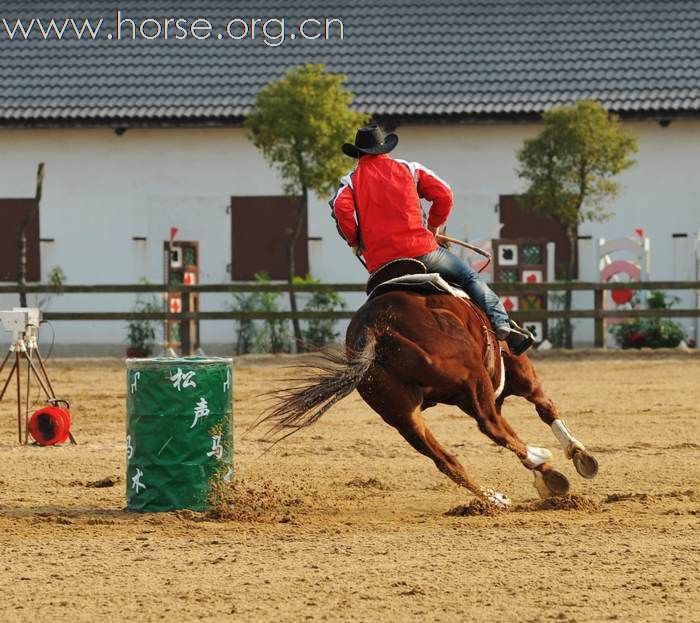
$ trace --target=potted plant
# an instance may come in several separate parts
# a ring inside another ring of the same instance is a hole
[[[685,339],[685,333],[682,326],[671,320],[657,317],[649,318],[635,318],[609,328],[618,345],[624,349],[633,348],[675,348]],[[652,309],[668,309],[681,300],[676,297],[668,297],[663,291],[653,291],[647,299],[647,308]]]
[[[127,326],[127,337],[129,344],[126,354],[128,358],[148,357],[152,355],[155,349],[156,343],[156,323],[159,321],[144,319],[132,319]],[[158,313],[163,312],[154,295],[147,297],[139,295],[132,309],[133,312],[140,313]]]

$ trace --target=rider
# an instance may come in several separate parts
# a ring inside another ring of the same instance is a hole
[[[519,356],[533,344],[532,336],[509,321],[507,314],[499,298],[468,263],[438,244],[435,237],[439,230],[446,222],[453,205],[453,196],[450,187],[431,170],[418,163],[391,158],[388,154],[398,144],[398,136],[393,133],[385,134],[376,123],[358,129],[354,144],[346,143],[341,147],[345,154],[359,160],[355,169],[344,177],[330,204],[339,232],[357,254],[361,253],[365,259],[367,269],[371,273],[386,263],[401,258],[414,258],[422,262],[429,272],[437,272],[448,281],[460,285],[488,316],[498,339],[506,341],[511,352]],[[424,198],[431,202],[426,225],[419,198]]]

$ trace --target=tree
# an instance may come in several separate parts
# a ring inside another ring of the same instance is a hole
[[[574,105],[553,108],[543,114],[544,128],[535,138],[526,140],[518,155],[519,164],[518,175],[528,181],[529,187],[520,197],[522,208],[553,218],[564,227],[569,241],[570,257],[566,277],[573,280],[578,262],[577,251],[577,234],[579,224],[589,221],[604,221],[612,215],[606,211],[606,205],[620,194],[620,186],[613,178],[636,162],[630,156],[638,150],[636,138],[623,129],[617,117],[609,114],[599,103],[589,100],[580,100]],[[572,346],[571,322],[567,318],[565,322],[564,340],[567,348]],[[571,310],[571,290],[565,296],[564,309]]]
[[[342,143],[352,138],[356,129],[367,122],[367,115],[349,109],[353,95],[344,88],[344,76],[325,72],[323,65],[309,64],[290,71],[277,81],[269,84],[258,92],[253,109],[245,122],[253,142],[268,162],[279,169],[284,181],[283,189],[286,195],[297,199],[297,210],[295,224],[287,239],[288,281],[291,285],[295,276],[294,249],[308,212],[308,192],[312,191],[319,195],[330,195],[349,168],[349,161],[340,148]],[[296,345],[303,346],[299,319],[292,320]],[[290,305],[292,312],[298,311],[295,293],[290,289]]]

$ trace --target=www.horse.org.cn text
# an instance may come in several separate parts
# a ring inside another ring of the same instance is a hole
[[[255,41],[271,47],[277,47],[289,41],[345,40],[345,25],[339,17],[305,17],[297,21],[279,17],[259,17],[245,18],[235,17],[219,21],[201,17],[132,17],[118,9],[113,18],[91,17],[58,19],[54,18],[0,16],[0,38],[19,42],[31,40],[60,41],[66,40],[95,41],[167,40],[182,41],[186,40]]]

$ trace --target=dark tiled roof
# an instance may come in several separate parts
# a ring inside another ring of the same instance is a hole
[[[591,96],[618,113],[700,113],[700,2],[693,0],[493,0],[489,1],[373,0],[289,0],[274,2],[143,2],[123,8],[127,17],[208,17],[218,33],[231,17],[286,17],[289,32],[302,17],[343,19],[345,40],[289,40],[277,47],[268,47],[262,40],[154,41],[137,40],[43,41],[33,35],[29,41],[9,40],[0,21],[0,123],[8,125],[39,123],[194,122],[236,122],[246,114],[258,89],[294,66],[308,62],[324,62],[329,70],[346,74],[358,108],[380,116],[509,117],[537,114],[552,105]],[[0,12],[11,24],[17,17],[74,18],[89,16],[106,19],[101,33],[114,32],[114,2],[61,2],[18,2]]]

